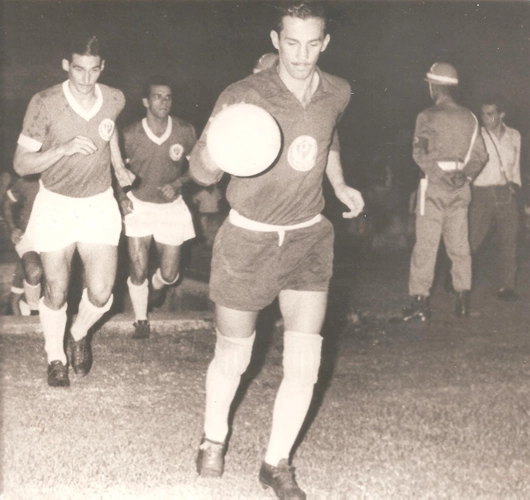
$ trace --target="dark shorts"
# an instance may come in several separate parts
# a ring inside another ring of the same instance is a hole
[[[210,282],[210,297],[216,304],[234,309],[248,311],[259,311],[274,301],[282,290],[315,291],[327,291],[332,274],[334,233],[332,224],[323,216],[321,221],[309,227],[287,231],[283,243],[280,247],[278,232],[262,232],[245,229],[235,226],[227,218],[218,233],[213,247],[212,268]]]

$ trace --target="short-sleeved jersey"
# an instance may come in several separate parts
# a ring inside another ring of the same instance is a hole
[[[18,144],[34,152],[47,150],[54,146],[64,143],[77,136],[89,137],[95,144],[98,151],[88,156],[80,154],[63,157],[41,174],[42,182],[48,190],[63,195],[77,198],[93,196],[107,190],[111,185],[110,156],[110,147],[109,142],[115,128],[115,121],[125,104],[125,97],[121,91],[101,84],[95,85],[96,101],[90,110],[83,109],[74,98],[69,88],[69,80],[61,84],[54,86],[35,95],[31,100],[25,115],[22,132],[19,137]]]
[[[440,178],[444,175],[444,171],[438,166],[438,162],[452,161],[459,162],[464,162],[472,142],[473,135],[476,129],[478,133],[472,148],[470,158],[464,169],[466,176],[473,178],[480,172],[488,158],[487,152],[478,127],[478,122],[470,110],[455,103],[452,98],[448,97],[445,100],[421,112],[417,117],[414,137],[413,156],[416,163],[428,176],[430,182],[441,183]]]
[[[228,186],[226,195],[231,207],[247,218],[260,222],[279,225],[289,225],[307,221],[322,211],[324,204],[322,181],[330,150],[340,150],[336,127],[350,99],[351,93],[349,84],[342,79],[317,70],[319,81],[318,86],[310,101],[305,107],[285,85],[278,75],[277,66],[268,69],[230,85],[220,96],[212,114],[213,118],[225,105],[243,102],[260,106],[271,114],[280,126],[282,134],[282,149],[274,165],[260,175],[248,178],[232,176]],[[207,126],[192,154],[190,161],[191,174],[200,184],[210,184],[219,180],[220,176],[214,177],[201,163],[201,150],[206,147]]]
[[[123,135],[125,152],[129,163],[129,167],[138,177],[138,186],[133,189],[134,195],[140,200],[153,203],[167,203],[168,201],[161,193],[159,188],[177,179],[182,175],[185,161],[195,144],[197,139],[195,128],[186,122],[174,117],[168,117],[168,123],[165,133],[159,137],[155,135],[149,127],[146,118],[131,125],[125,129]]]
[[[32,210],[34,201],[39,189],[39,182],[37,176],[35,176],[17,178],[8,188],[7,195],[16,205],[17,210],[15,220],[16,227],[25,232]]]

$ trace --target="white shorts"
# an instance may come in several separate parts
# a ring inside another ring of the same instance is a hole
[[[23,236],[21,240],[15,245],[15,249],[19,257],[22,258],[25,253],[32,252],[37,252],[35,245],[31,238],[28,235],[27,230]]]
[[[77,242],[101,244],[118,246],[122,226],[120,212],[111,187],[105,192],[90,197],[82,198],[74,198],[55,193],[45,188],[41,183],[39,191],[36,197],[26,232],[33,241],[38,252],[49,252],[59,250]]]
[[[141,237],[152,236],[159,243],[172,246],[180,246],[183,242],[195,237],[195,233],[191,214],[186,204],[181,196],[174,201],[169,203],[152,203],[139,200],[130,191],[127,195],[133,203],[133,212],[125,217],[125,233],[127,237]]]

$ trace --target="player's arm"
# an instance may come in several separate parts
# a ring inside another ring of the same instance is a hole
[[[39,145],[37,150],[32,149],[20,143],[20,139],[15,152],[14,161],[14,168],[17,173],[22,176],[40,174],[58,162],[58,161],[66,156],[72,156],[76,154],[81,154],[87,156],[92,154],[98,149],[92,140],[83,136],[77,136],[66,142],[53,146],[45,151],[41,151]]]
[[[6,193],[6,194],[2,203],[2,207],[3,215],[7,225],[9,232],[11,236],[11,241],[15,244],[19,243],[24,233],[21,229],[16,226],[13,215],[13,208],[18,202],[12,192],[10,188]]]
[[[135,179],[135,174],[126,168],[122,157],[121,152],[119,145],[118,134],[115,128],[110,140],[111,163],[113,167],[116,178],[118,182],[121,187],[126,187],[132,185]]]
[[[326,174],[333,188],[337,198],[348,207],[349,212],[343,212],[343,218],[353,218],[359,215],[362,211],[364,207],[364,201],[360,192],[347,185],[344,179],[343,170],[340,158],[340,151],[331,149],[329,153],[326,169]]]
[[[467,179],[468,179],[472,182],[476,178],[483,168],[487,162],[489,157],[481,132],[477,136],[471,152],[470,158],[468,162],[464,167],[463,171]]]

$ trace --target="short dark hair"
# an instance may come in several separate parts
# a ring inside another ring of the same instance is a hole
[[[152,86],[166,86],[172,89],[172,83],[169,78],[164,75],[153,75],[146,80],[142,91],[142,98],[149,98]]]
[[[499,113],[502,113],[506,111],[506,102],[504,98],[501,94],[495,93],[490,93],[492,94],[487,94],[482,97],[480,101],[480,105],[494,105]]]
[[[274,29],[279,35],[283,28],[283,21],[284,17],[289,17],[298,18],[303,20],[313,18],[321,19],[324,23],[324,32],[326,32],[327,24],[327,16],[324,7],[321,3],[309,1],[305,1],[303,2],[299,2],[277,6],[277,15],[274,27]]]
[[[71,61],[74,54],[85,56],[98,56],[103,60],[99,39],[95,34],[81,34],[73,37],[70,41],[67,54],[65,54],[66,58]]]

